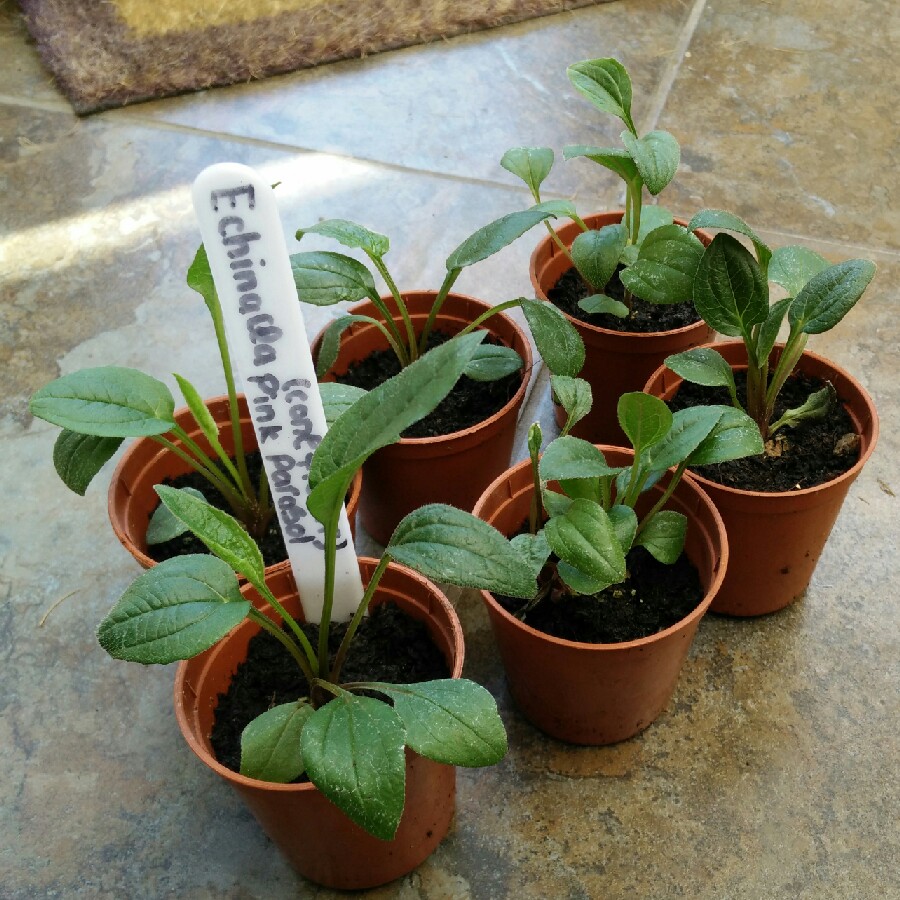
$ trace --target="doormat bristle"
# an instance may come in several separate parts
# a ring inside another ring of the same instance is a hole
[[[256,0],[252,3],[197,4],[189,0],[20,0],[27,26],[36,41],[42,58],[79,115],[122,105],[222,85],[245,82],[345,58],[363,56],[590,5],[608,0]]]

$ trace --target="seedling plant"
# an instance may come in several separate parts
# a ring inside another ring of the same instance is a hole
[[[314,234],[333,239],[348,248],[362,251],[383,281],[399,313],[400,326],[378,292],[373,274],[363,263],[348,255],[329,251],[300,252],[290,258],[300,301],[322,306],[369,299],[382,318],[349,314],[335,318],[323,335],[317,362],[317,373],[321,378],[336,361],[342,332],[354,323],[366,322],[379,329],[403,368],[425,354],[440,311],[454,284],[464,269],[499,252],[538,223],[553,215],[552,211],[534,208],[509,214],[482,227],[460,244],[446,260],[446,275],[438,290],[421,333],[417,337],[409,309],[385,262],[390,246],[389,238],[348,220],[330,219],[296,232],[299,241],[306,235]],[[568,321],[553,306],[523,297],[501,303],[480,315],[463,329],[464,334],[480,328],[489,318],[507,309],[520,307],[531,329],[538,350],[550,370],[558,374],[576,376],[584,361],[584,350],[580,337]],[[475,381],[494,381],[519,371],[524,363],[516,350],[500,345],[482,344],[465,373]]]
[[[703,244],[688,230],[674,223],[673,214],[658,205],[644,205],[644,190],[655,197],[674,179],[680,160],[680,146],[670,132],[654,129],[641,137],[632,119],[632,84],[626,69],[614,58],[600,58],[574,63],[566,71],[574,87],[603,112],[619,118],[626,127],[621,136],[623,148],[576,145],[564,147],[565,159],[584,157],[615,173],[625,184],[625,209],[623,222],[591,230],[569,200],[542,200],[540,187],[552,169],[555,154],[551,148],[515,148],[506,152],[500,164],[526,183],[538,209],[571,219],[582,230],[569,248],[545,219],[549,235],[594,293],[578,302],[585,313],[606,313],[625,318],[631,315],[634,297],[656,304],[672,304],[690,300],[692,279],[703,251]],[[625,293],[621,300],[609,296],[610,283],[617,272]]]
[[[403,812],[405,793],[405,745],[424,756],[450,765],[481,766],[496,763],[507,751],[506,735],[491,694],[470,681],[446,678],[407,686],[373,682],[341,683],[341,672],[350,646],[388,565],[393,559],[441,582],[480,587],[528,598],[538,589],[533,575],[521,567],[518,553],[501,534],[470,514],[444,505],[426,506],[408,515],[397,527],[333,658],[327,653],[335,586],[335,561],[339,514],[344,495],[357,470],[372,452],[399,439],[400,432],[436,407],[474,358],[484,336],[481,332],[459,336],[434,349],[374,390],[363,395],[336,419],[314,454],[310,472],[309,511],[325,526],[325,597],[317,647],[313,647],[296,620],[267,588],[258,546],[235,519],[186,492],[162,485],[156,489],[167,509],[206,544],[214,555],[179,556],[147,571],[129,587],[98,629],[99,642],[114,657],[146,664],[164,664],[196,656],[225,637],[239,623],[249,618],[282,644],[307,678],[310,694],[272,708],[248,724],[241,738],[241,773],[263,781],[288,783],[305,773],[316,787],[358,824],[384,841],[393,838]],[[271,613],[258,610],[241,594],[235,572],[243,576],[271,606]]]
[[[802,356],[809,335],[823,333],[834,327],[860,299],[875,273],[875,265],[868,260],[853,259],[833,265],[817,253],[801,246],[786,246],[772,251],[742,219],[723,210],[701,210],[690,223],[689,228],[721,228],[749,237],[756,255],[728,233],[719,233],[702,255],[693,286],[694,305],[704,320],[721,334],[742,339],[747,351],[746,407],[739,400],[732,368],[714,348],[698,348],[668,357],[664,364],[685,380],[707,386],[728,388],[734,408],[745,409],[766,441],[780,429],[827,416],[837,400],[834,388],[830,383],[814,393],[799,407],[786,411],[773,422],[776,398]],[[776,352],[775,343],[786,318],[790,330],[780,354]],[[779,284],[789,296],[772,303],[768,283]]]

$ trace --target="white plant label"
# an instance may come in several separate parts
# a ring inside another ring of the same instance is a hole
[[[326,431],[326,421],[273,189],[250,167],[225,162],[206,168],[193,183],[193,202],[222,309],[233,363],[242,382],[306,620],[319,623],[323,607],[325,569],[324,530],[307,509],[309,471],[313,454]],[[340,521],[332,618],[337,621],[350,619],[362,598],[363,589],[345,510]]]

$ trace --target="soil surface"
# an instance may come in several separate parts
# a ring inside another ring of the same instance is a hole
[[[704,595],[697,570],[683,553],[673,566],[659,563],[642,547],[634,547],[627,555],[627,577],[625,582],[610,587],[596,595],[572,596],[554,591],[525,616],[524,622],[535,629],[563,639],[588,643],[618,643],[646,637],[666,629],[683,619],[700,604]],[[508,611],[514,614],[527,602],[519,599],[498,596],[497,600]]]
[[[189,531],[171,540],[148,546],[147,554],[157,562],[186,554],[209,553],[207,547]],[[172,479],[165,479],[163,483],[179,489],[190,487],[200,491],[211,505],[232,515],[233,512],[222,494],[204,478],[196,472],[192,471]],[[265,565],[269,566],[287,559],[287,551],[277,517],[274,512],[265,535],[257,541],[263,556]],[[262,457],[258,450],[246,454],[247,466],[252,483],[258,486],[262,467]]]
[[[219,695],[210,740],[217,760],[234,771],[240,770],[240,736],[247,724],[259,715],[272,707],[308,696],[308,683],[294,660],[280,642],[263,630],[249,642],[247,659],[237,667],[227,692]],[[362,622],[353,640],[341,674],[341,682],[372,681],[407,684],[449,677],[449,670],[443,655],[431,639],[425,624],[407,615],[394,604],[386,603],[375,608]],[[332,624],[329,640],[330,655],[336,653],[346,629],[346,623]],[[318,641],[318,625],[302,624],[302,628],[315,649]]]
[[[401,437],[416,438],[443,436],[474,426],[500,411],[518,391],[522,381],[521,371],[492,382],[475,381],[463,375],[448,396],[428,415],[403,432]],[[352,365],[346,373],[337,377],[338,381],[368,390],[373,389],[401,371],[398,359],[391,348],[376,351],[364,359]],[[452,335],[441,332],[431,332],[428,344],[428,350],[451,339]]]
[[[804,422],[795,427],[782,428],[768,440],[766,454],[712,465],[696,467],[696,471],[712,481],[739,489],[774,493],[808,488],[831,481],[854,466],[859,458],[859,441],[851,418],[838,398],[838,402],[826,419]],[[785,410],[800,407],[810,395],[825,386],[821,380],[799,373],[787,380],[777,399],[773,421],[777,420]],[[731,405],[727,389],[706,387],[683,381],[678,392],[668,404],[673,411],[687,407],[705,404]],[[735,372],[739,400],[744,404],[746,395],[746,372]]]
[[[578,302],[594,293],[575,268],[570,268],[560,278],[554,288],[548,291],[548,299],[563,312],[580,321],[609,330],[621,332],[646,333],[674,330],[697,322],[700,318],[690,300],[675,304],[653,304],[637,298],[632,298],[632,311],[630,317],[622,318],[607,313],[599,314],[588,314],[578,306]],[[624,301],[625,291],[618,276],[623,267],[619,266],[603,293],[615,300]]]

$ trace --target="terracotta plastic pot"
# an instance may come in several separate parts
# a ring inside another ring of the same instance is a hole
[[[188,464],[153,440],[145,437],[134,440],[126,450],[113,473],[108,492],[108,513],[114,532],[127,551],[146,569],[157,563],[148,553],[146,533],[150,518],[160,501],[153,486],[192,471]],[[226,453],[233,453],[234,445],[231,430],[228,397],[224,395],[205,401],[220,430],[220,441]],[[213,455],[208,442],[196,424],[188,407],[182,407],[175,412],[175,420],[204,451]],[[242,438],[245,451],[249,453],[257,450],[257,440],[244,395],[238,394]],[[361,489],[361,474],[357,474],[346,505],[352,533]],[[181,447],[181,442],[176,438],[170,438],[174,444]]]
[[[737,616],[753,616],[774,612],[788,606],[805,592],[850,486],[872,454],[877,440],[879,428],[877,413],[871,398],[857,381],[829,360],[806,350],[796,370],[833,384],[861,439],[859,460],[851,469],[832,481],[806,489],[776,493],[741,490],[719,484],[698,474],[692,474],[714,502],[725,523],[731,550],[730,560],[724,583],[711,607],[714,612]],[[672,399],[683,379],[662,366],[647,382],[645,391],[665,400]],[[730,341],[713,345],[735,369],[746,369],[747,357],[743,341]]]
[[[421,757],[407,749],[405,809],[395,838],[385,842],[365,832],[328,800],[310,783],[285,785],[258,781],[231,771],[215,759],[209,742],[218,695],[225,692],[239,663],[245,659],[249,640],[261,630],[253,622],[245,622],[217,645],[197,657],[179,664],[174,689],[175,711],[180,728],[191,749],[203,763],[236,790],[270,838],[298,872],[318,884],[347,891],[383,885],[413,870],[431,854],[449,830],[455,807],[455,768]],[[461,676],[464,653],[462,630],[452,606],[434,584],[410,570],[392,563],[385,573],[373,601],[374,606],[391,600],[416,619],[424,621],[433,640],[442,652],[454,679]],[[266,579],[271,590],[292,613],[298,610],[297,592],[288,565],[282,564]],[[376,560],[359,559],[363,580],[367,582],[375,567]],[[243,591],[258,604],[260,598],[246,585]]]
[[[500,313],[483,324],[490,334],[518,352],[524,362],[522,380],[517,391],[502,409],[487,419],[469,428],[443,436],[422,438],[405,438],[376,452],[363,466],[364,481],[360,503],[360,521],[367,532],[381,544],[386,544],[399,521],[410,512],[426,504],[439,502],[470,510],[485,486],[508,466],[515,438],[516,425],[531,374],[532,356],[530,345],[524,333],[512,319]],[[384,336],[373,326],[361,323],[350,327],[342,336],[337,360],[323,380],[332,380],[375,351],[388,348]],[[455,335],[491,307],[487,303],[464,295],[450,293],[436,320],[435,329]],[[417,334],[421,333],[436,295],[434,291],[403,292]],[[351,307],[348,312],[382,318],[373,303],[367,301]],[[385,301],[394,313],[397,306],[392,297],[384,297]],[[321,339],[321,333],[312,346],[314,357]],[[399,324],[401,320],[398,313],[393,317]]]
[[[576,327],[585,344],[586,362],[579,376],[590,383],[593,394],[593,405],[589,414],[574,427],[572,434],[586,440],[611,444],[627,443],[617,419],[617,401],[623,393],[641,390],[647,379],[666,357],[712,340],[715,332],[701,320],[691,325],[668,331],[645,333],[619,332],[592,325],[567,315],[568,320]],[[537,297],[544,300],[563,274],[571,268],[570,261],[547,234],[533,251],[530,263],[530,275]],[[621,222],[624,212],[619,210],[584,217],[585,224],[594,229]],[[581,230],[575,223],[570,222],[559,228],[556,234],[569,247]],[[707,245],[711,242],[711,235],[697,230],[696,235]],[[557,421],[561,425],[565,420],[563,411],[557,406]],[[677,224],[688,225],[684,220],[676,219]]]
[[[698,571],[705,595],[699,605],[680,622],[654,635],[623,643],[600,644],[569,641],[538,631],[506,611],[489,592],[482,592],[505,671],[510,693],[521,712],[531,723],[552,737],[577,744],[604,745],[626,740],[649,726],[667,706],[700,621],[720,587],[728,561],[728,548],[723,524],[712,503],[689,477],[683,478],[666,507],[689,517],[685,552]],[[534,485],[528,459],[493,481],[479,500],[474,513],[510,537],[527,518]],[[601,446],[611,465],[629,465],[632,451]],[[668,482],[671,472],[638,503],[638,513],[648,510]]]

